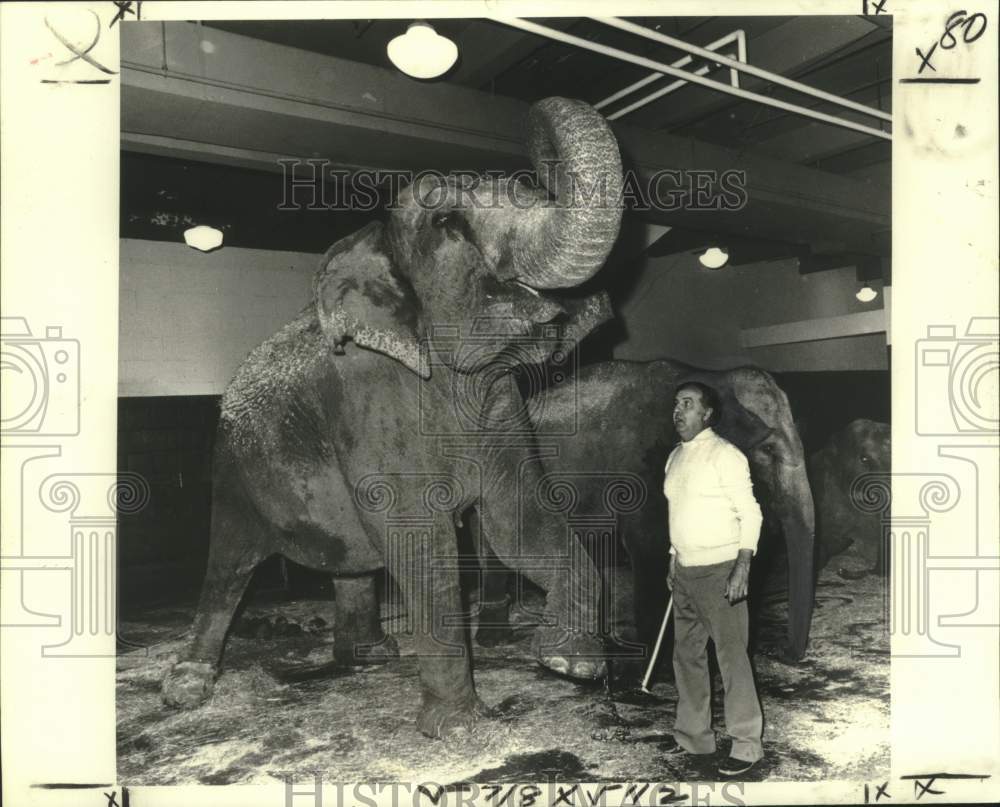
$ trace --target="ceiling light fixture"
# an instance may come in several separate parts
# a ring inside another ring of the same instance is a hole
[[[191,228],[184,231],[184,239],[186,244],[191,247],[200,250],[204,252],[208,252],[221,246],[223,242],[223,232],[215,228],[204,225],[199,225]]]
[[[864,303],[872,302],[878,296],[878,292],[869,286],[865,285],[855,295],[858,300]]]
[[[404,73],[418,79],[431,79],[444,74],[453,66],[458,56],[457,45],[449,39],[436,33],[431,25],[423,21],[416,21],[408,26],[406,34],[395,37],[387,44],[387,54],[394,65]]]
[[[714,270],[719,269],[725,266],[729,259],[729,254],[726,249],[718,247],[710,247],[700,254],[698,259],[702,266]]]

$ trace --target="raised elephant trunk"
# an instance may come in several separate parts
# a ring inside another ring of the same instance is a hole
[[[514,268],[520,280],[536,288],[556,288],[576,286],[592,277],[604,263],[617,237],[621,217],[622,169],[617,143],[604,118],[591,107],[579,101],[562,98],[548,98],[534,105],[528,115],[528,148],[534,165],[547,189],[555,198],[555,205],[545,209],[540,217],[527,216],[524,223],[534,231],[517,240],[513,256]]]

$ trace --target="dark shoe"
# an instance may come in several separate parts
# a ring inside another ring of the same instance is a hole
[[[730,756],[718,766],[718,771],[721,776],[730,777],[734,777],[739,776],[748,772],[757,764],[754,762],[738,759]]]
[[[673,735],[669,735],[661,742],[657,744],[657,748],[667,756],[676,756],[688,754],[689,752],[681,746],[676,740]]]

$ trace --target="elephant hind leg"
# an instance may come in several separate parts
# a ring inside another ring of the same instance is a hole
[[[182,659],[170,670],[162,685],[162,698],[168,705],[186,708],[194,706],[210,696],[220,664],[226,636],[236,610],[256,567],[265,558],[269,527],[260,520],[248,504],[218,497],[213,503],[209,560],[193,627],[193,639]]]
[[[350,665],[379,663],[400,656],[396,640],[386,634],[382,628],[374,575],[369,574],[358,577],[336,579],[335,586],[334,660],[339,664]]]

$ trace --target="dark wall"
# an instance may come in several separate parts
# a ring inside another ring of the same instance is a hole
[[[183,243],[183,232],[195,224],[211,225],[223,231],[226,247],[321,253],[340,238],[360,228],[377,216],[388,198],[381,188],[370,210],[331,210],[310,202],[323,199],[330,204],[347,197],[349,180],[307,182],[314,179],[312,166],[295,173],[295,186],[280,172],[263,171],[121,151],[119,232],[122,238]]]
[[[865,418],[891,424],[891,380],[889,371],[817,372],[774,373],[776,380],[786,393],[801,434],[807,455],[821,448],[833,433],[857,418]]]
[[[120,398],[118,404],[118,469],[143,475],[149,487],[149,503],[137,513],[119,517],[119,595],[123,605],[193,595],[200,585],[207,557],[211,494],[211,453],[218,417],[218,396],[172,396]]]
[[[118,470],[141,474],[149,488],[149,503],[138,512],[119,517],[119,599],[126,613],[130,607],[166,603],[193,602],[198,596],[207,565],[211,517],[211,461],[219,413],[219,396],[120,397],[118,403]],[[261,563],[249,588],[250,597],[268,597],[290,593],[300,596],[331,596],[328,578],[275,557]]]

